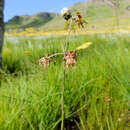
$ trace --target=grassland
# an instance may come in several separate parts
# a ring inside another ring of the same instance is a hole
[[[130,127],[129,121],[130,121],[130,71],[130,59],[129,61],[130,53],[130,39],[129,34],[111,34],[81,35],[72,35],[70,42],[70,50],[73,50],[80,45],[88,41],[93,43],[88,49],[78,51],[78,57],[76,67],[75,69],[69,69],[66,74],[65,99],[65,126],[76,127],[82,130],[122,130],[128,130]],[[47,53],[52,54],[56,52],[62,52],[61,43],[65,43],[65,36],[55,36],[47,37],[49,36],[29,37],[15,37],[9,36],[5,38],[5,42],[3,50],[3,72],[1,73],[0,102],[0,130],[56,130],[59,128],[61,121],[61,97],[63,73],[63,59],[60,55],[54,59],[57,62],[51,63],[50,67],[46,70],[38,65],[38,60]]]

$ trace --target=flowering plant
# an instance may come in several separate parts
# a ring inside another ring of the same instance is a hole
[[[50,55],[51,54],[46,54],[45,57],[44,57],[39,60],[39,64],[45,68],[46,70],[49,66],[51,61],[54,61],[51,59],[55,56],[59,55],[63,55],[63,62],[64,60],[63,69],[63,78],[62,95],[62,100],[61,104],[62,108],[62,117],[61,130],[65,129],[64,128],[64,94],[66,77],[66,69],[69,69],[71,66],[74,70],[77,59],[77,51],[81,50],[82,49],[88,48],[92,43],[90,42],[88,42],[78,47],[74,50],[70,51],[68,50],[69,48],[70,33],[72,29],[72,22],[75,21],[78,25],[79,28],[84,28],[84,23],[87,23],[83,18],[81,14],[79,13],[81,12],[77,12],[76,15],[73,16],[71,10],[67,8],[63,8],[61,12],[62,17],[65,19],[68,25],[68,32],[67,39],[65,43],[65,45],[63,49],[63,52],[61,53],[57,53]]]

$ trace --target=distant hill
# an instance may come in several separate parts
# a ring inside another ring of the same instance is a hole
[[[15,16],[6,23],[6,28],[23,28],[34,27],[38,27],[42,26],[53,19],[55,17],[59,14],[55,13],[52,13],[45,12],[41,13],[38,13],[34,15],[29,16],[31,15],[29,15]]]
[[[61,14],[44,12],[45,13],[38,13],[34,15],[30,16],[29,15],[17,16],[14,17],[6,23],[6,29],[25,28],[32,27],[37,28],[41,28],[46,30],[49,29],[61,29],[65,28],[63,26],[64,22],[63,17],[62,19],[60,15]],[[114,15],[115,17],[114,10],[111,6],[111,3],[106,0],[86,0],[88,1],[80,2],[75,4],[70,7],[73,11],[73,12],[80,11],[84,17],[86,19],[90,21],[90,23],[96,23],[98,20],[98,24],[100,22],[104,22],[104,20],[111,22],[110,17],[111,19]],[[130,0],[120,0],[120,7],[119,14],[121,18],[121,21],[124,17],[125,18],[125,22],[122,22],[122,24],[130,23]]]

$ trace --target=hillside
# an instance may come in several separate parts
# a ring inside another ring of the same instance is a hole
[[[88,1],[76,3],[69,8],[71,8],[73,12],[80,11],[86,20],[87,19],[89,22],[89,26],[94,26],[92,25],[98,24],[98,26],[103,26],[100,24],[104,24],[106,27],[106,25],[111,26],[115,25],[114,19],[115,20],[114,15],[115,17],[114,8],[111,7],[111,3],[105,0],[88,0]],[[16,16],[14,17],[6,23],[6,27],[7,29],[14,28],[29,28],[27,27],[41,28],[45,30],[49,30],[58,29],[56,30],[62,29],[64,28],[63,23],[64,25],[64,21],[59,14],[53,13],[37,13],[37,14],[30,16],[26,15],[22,16]],[[120,11],[119,9],[120,22],[121,26],[125,26],[130,24],[130,1],[128,0],[120,0]]]
[[[56,13],[52,13],[45,12],[41,13],[38,13],[34,15],[28,16],[30,15],[16,16],[15,16],[10,20],[6,23],[6,28],[23,28],[34,27],[38,27],[42,26],[47,23],[47,22],[51,20],[55,17],[56,17],[57,14]]]

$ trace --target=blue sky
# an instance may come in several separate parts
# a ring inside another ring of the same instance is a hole
[[[5,13],[4,11],[5,17],[5,21],[6,21],[10,19],[14,16],[18,15],[22,15],[26,14],[30,15],[34,14],[38,12],[60,12],[60,10],[64,7],[68,7],[77,2],[86,1],[84,0],[5,0]]]

